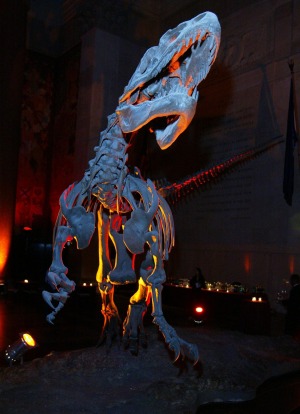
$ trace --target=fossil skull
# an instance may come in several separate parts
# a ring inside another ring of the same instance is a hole
[[[119,105],[116,111],[122,131],[128,133],[138,130],[148,124],[150,129],[156,135],[156,139],[161,149],[167,149],[188,126],[195,114],[198,96],[197,86],[207,75],[217,55],[219,46],[221,29],[216,15],[210,12],[206,12],[190,20],[180,24],[174,29],[169,30],[162,36],[158,45],[148,49],[142,58],[136,70],[119,101]]]

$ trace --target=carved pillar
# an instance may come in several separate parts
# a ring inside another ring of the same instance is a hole
[[[81,62],[79,88],[77,121],[75,150],[76,156],[75,164],[79,180],[87,166],[88,160],[94,156],[93,150],[94,146],[98,144],[99,134],[107,126],[107,116],[113,113],[118,103],[118,99],[129,80],[143,52],[142,48],[120,37],[98,29],[94,28],[84,35],[82,39]]]
[[[79,87],[75,150],[75,175],[74,179],[80,180],[88,164],[88,160],[94,157],[94,152],[93,148],[98,144],[100,132],[106,128],[107,124],[107,116],[113,113],[118,103],[118,99],[129,80],[143,53],[142,48],[120,37],[95,28],[85,34],[82,39],[81,61]],[[97,253],[95,253],[95,247],[91,246],[90,248],[82,252],[82,262],[81,277],[92,278],[94,277],[98,262]]]

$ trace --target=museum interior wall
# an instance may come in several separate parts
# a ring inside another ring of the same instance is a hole
[[[13,112],[8,111],[8,107],[2,99],[6,123],[4,152],[1,151],[1,206],[3,223],[1,227],[1,253],[5,249],[5,225],[13,236],[11,253],[13,274],[43,277],[51,251],[51,232],[58,209],[58,200],[62,191],[74,181],[80,179],[98,141],[100,131],[106,127],[106,118],[116,107],[118,99],[146,48],[156,43],[165,30],[208,9],[219,15],[222,31],[222,39],[218,57],[206,80],[199,87],[200,96],[196,116],[189,128],[172,147],[162,152],[151,138],[138,147],[137,158],[145,157],[144,173],[153,180],[166,180],[171,183],[182,180],[252,149],[265,149],[207,185],[187,193],[172,205],[176,231],[176,245],[165,268],[169,279],[190,278],[197,267],[201,267],[207,280],[227,282],[240,281],[250,289],[259,285],[264,286],[272,301],[291,272],[300,272],[300,179],[298,146],[295,150],[295,180],[292,206],[285,202],[282,189],[286,133],[291,73],[288,63],[293,59],[296,124],[299,118],[297,104],[300,88],[300,4],[296,0],[228,1],[187,1],[163,2],[166,7],[158,9],[157,2],[135,2],[117,1],[119,9],[107,10],[103,1],[97,9],[88,8],[89,1],[55,2],[55,10],[29,8],[20,18],[27,31],[22,47],[25,52],[24,63],[6,74],[10,82],[0,81],[7,87],[18,84],[23,73],[23,82],[14,99]],[[79,253],[71,245],[66,253],[71,278],[93,280],[97,267],[97,240],[95,236],[90,248]],[[12,57],[17,56],[17,50],[10,48]],[[16,25],[15,16],[10,15],[11,23]],[[14,121],[7,115],[15,112]],[[3,264],[2,273],[8,273]]]
[[[273,299],[290,272],[299,272],[299,160],[296,148],[295,157],[295,187],[292,206],[288,206],[283,197],[282,190],[285,144],[282,142],[211,186],[209,190],[193,195],[190,200],[177,208],[174,214],[177,234],[176,252],[171,258],[168,273],[184,277],[193,273],[194,266],[200,266],[208,280],[232,281],[237,280],[250,287],[263,285]],[[297,20],[300,10],[297,2],[259,2],[244,8],[221,20],[222,30],[222,40],[218,59],[211,75],[200,88],[201,95],[193,131],[196,140],[193,147],[185,150],[181,163],[191,166],[189,154],[196,153],[201,164],[197,168],[206,168],[211,164],[217,163],[235,154],[277,139],[286,134],[288,105],[290,89],[290,72],[288,61],[293,58],[296,101],[299,94],[299,28]],[[176,154],[183,154],[180,148],[172,148]]]

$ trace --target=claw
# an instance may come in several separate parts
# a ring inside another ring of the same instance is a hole
[[[51,313],[47,315],[46,320],[49,323],[53,325],[54,325],[54,322],[56,314],[63,308],[64,304],[61,302],[60,301],[56,308],[54,308],[54,309]]]
[[[60,280],[60,279],[56,273],[49,271],[46,277],[46,281],[56,290],[58,289],[57,285],[59,284]]]
[[[74,291],[76,286],[75,282],[70,280],[66,275],[65,273],[60,273],[60,275],[52,271],[49,271],[46,277],[46,281],[56,290],[59,290],[59,286],[65,290],[66,292],[70,293]]]
[[[47,291],[43,291],[42,294],[43,297],[46,302],[52,309],[56,309],[57,308],[53,305],[52,300],[54,300],[60,302],[64,304],[68,298],[69,296],[67,292],[66,292],[62,289],[60,289],[59,292],[55,293],[51,293]]]
[[[199,361],[199,353],[198,348],[195,344],[191,344],[191,353],[190,351],[191,358],[194,362],[193,365],[195,366]]]
[[[75,290],[76,285],[74,281],[70,280],[64,273],[61,273],[61,276],[60,285],[66,292],[71,293]]]
[[[51,293],[47,291],[43,291],[42,294],[42,296],[45,302],[54,310],[55,310],[55,306],[52,303],[52,295]],[[47,317],[48,318],[49,314]]]
[[[54,325],[55,316],[55,312],[52,312],[46,316],[46,321],[51,324]]]
[[[159,329],[162,333],[165,339],[166,344],[168,345],[169,349],[175,353],[175,358],[173,362],[175,363],[179,359],[180,355],[184,361],[186,356],[193,361],[193,365],[196,365],[199,360],[199,355],[197,345],[189,343],[181,339],[177,334],[174,328],[171,327],[166,321],[163,316],[155,316],[153,320],[154,324],[158,325]]]
[[[181,354],[179,341],[175,338],[174,338],[169,341],[171,342],[167,342],[167,344],[169,348],[173,353],[174,351],[175,356],[173,362],[174,363],[179,359],[180,355]]]
[[[59,291],[55,293],[51,293],[47,291],[42,291],[42,296],[45,301],[53,310],[54,311],[47,315],[46,319],[48,323],[54,324],[55,315],[63,308],[65,303],[69,296],[67,292],[62,289],[59,289]],[[54,306],[52,302],[53,300],[58,302],[58,306]]]
[[[198,363],[199,359],[199,353],[198,348],[196,344],[192,344],[180,339],[181,343],[181,348],[183,357],[186,354],[188,358],[192,361],[194,366]]]

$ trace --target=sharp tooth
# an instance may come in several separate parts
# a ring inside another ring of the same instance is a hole
[[[211,50],[211,54],[215,55],[216,48],[216,44],[214,41],[214,44]]]
[[[193,91],[192,96],[195,100],[198,100],[199,93],[196,87],[195,87]]]
[[[157,82],[153,84],[148,87],[145,92],[151,96],[154,96],[157,91],[159,87],[159,86],[158,82]]]
[[[137,101],[139,92],[138,88],[132,95],[129,99],[129,103],[132,104],[133,104]]]

